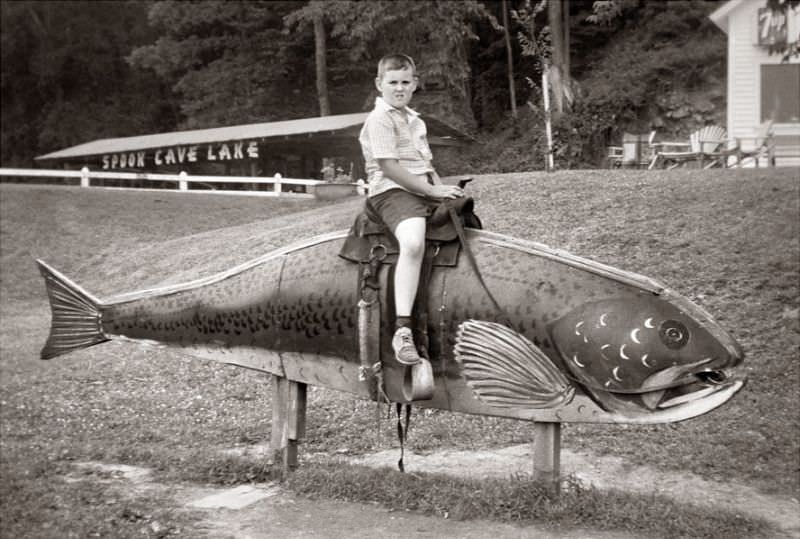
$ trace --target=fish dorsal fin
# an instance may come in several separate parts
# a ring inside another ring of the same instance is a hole
[[[575,389],[547,356],[533,343],[524,336],[498,323],[474,320],[467,320],[459,325],[454,352],[455,358],[462,366],[467,384],[481,401],[496,407],[520,407],[538,409],[552,408],[568,404],[573,398]]]

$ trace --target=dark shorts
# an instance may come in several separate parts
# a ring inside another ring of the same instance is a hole
[[[409,192],[402,189],[392,189],[369,198],[369,202],[390,230],[394,232],[398,224],[404,220],[416,217],[427,218],[439,204],[435,201]]]

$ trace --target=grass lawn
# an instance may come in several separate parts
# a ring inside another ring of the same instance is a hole
[[[197,360],[159,349],[113,342],[45,362],[36,359],[48,332],[49,315],[45,290],[32,259],[42,258],[98,296],[187,280],[215,273],[296,239],[349,226],[359,200],[335,204],[306,201],[0,184],[0,459],[1,535],[42,537],[89,536],[140,537],[141,514],[176,522],[191,516],[170,513],[158,499],[141,508],[92,483],[64,481],[72,461],[89,459],[153,467],[161,480],[233,484],[264,478],[260,465],[221,455],[222,449],[268,441],[271,415],[268,376],[254,372]],[[800,497],[800,408],[798,352],[800,341],[800,180],[793,169],[742,171],[573,171],[480,176],[469,186],[486,229],[535,240],[663,281],[710,311],[744,346],[750,382],[730,403],[702,417],[679,424],[647,426],[565,425],[563,446],[617,455],[633,463],[693,472],[712,481],[738,480],[768,493]],[[374,405],[330,390],[311,389],[304,454],[362,453],[394,444],[391,422],[380,422],[382,436],[377,437]],[[759,526],[728,515],[695,514],[689,506],[669,509],[689,517],[687,530],[663,527],[658,521],[641,530],[634,521],[654,519],[644,506],[620,495],[614,509],[595,502],[602,496],[579,493],[572,506],[581,506],[581,515],[564,511],[563,523],[637,529],[648,535],[730,537],[757,533]],[[414,449],[494,447],[531,441],[531,425],[518,421],[427,411],[416,418],[410,443]],[[524,511],[476,514],[506,520],[557,518],[554,514]],[[299,491],[334,473],[322,466],[294,480]],[[361,472],[345,473],[340,482],[357,485]],[[476,515],[473,503],[460,497],[464,515]],[[631,519],[612,521],[607,512],[622,511]],[[94,500],[113,501],[87,509]],[[449,495],[471,487],[453,486]]]

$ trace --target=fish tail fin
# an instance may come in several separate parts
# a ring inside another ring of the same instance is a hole
[[[56,270],[40,260],[35,260],[45,281],[51,307],[52,317],[50,335],[40,354],[41,359],[49,359],[69,352],[98,344],[109,340],[102,330],[101,308],[104,304]]]

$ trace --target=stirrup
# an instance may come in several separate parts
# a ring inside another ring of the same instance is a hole
[[[435,384],[431,362],[423,357],[420,362],[412,366],[405,368],[403,384],[403,397],[408,402],[424,400],[430,400],[433,396]]]

